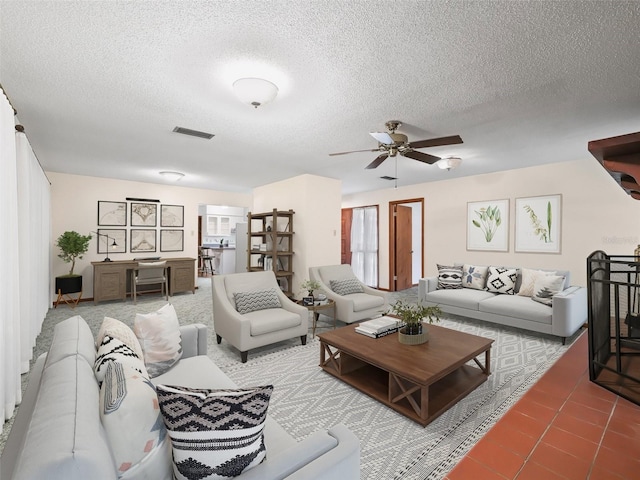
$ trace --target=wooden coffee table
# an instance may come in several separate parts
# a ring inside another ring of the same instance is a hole
[[[429,325],[429,341],[422,345],[403,345],[398,342],[397,333],[374,339],[355,332],[353,324],[339,329],[319,334],[320,344],[320,365],[324,370],[391,408],[424,426],[428,424],[484,382],[490,374],[490,350],[493,340],[434,325]],[[484,353],[484,366],[476,357]],[[471,361],[476,364],[466,364]]]

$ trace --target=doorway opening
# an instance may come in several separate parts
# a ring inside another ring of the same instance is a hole
[[[407,289],[418,284],[419,279],[424,276],[424,198],[417,198],[389,202],[389,291],[395,291]]]

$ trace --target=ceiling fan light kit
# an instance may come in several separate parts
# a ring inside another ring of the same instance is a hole
[[[440,169],[445,169],[448,171],[456,168],[462,163],[462,159],[458,157],[446,157],[448,158],[443,158],[437,161],[436,164]]]
[[[234,91],[236,95],[241,101],[250,105],[256,108],[273,100],[278,95],[278,87],[273,83],[267,80],[259,78],[249,77],[236,80],[233,84]]]

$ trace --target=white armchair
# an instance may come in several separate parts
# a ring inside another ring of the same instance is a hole
[[[240,351],[243,364],[247,361],[249,350],[299,336],[303,345],[306,344],[308,328],[308,310],[286,297],[279,287],[273,270],[222,275],[214,275],[212,278],[213,321],[218,345],[224,339]]]
[[[336,316],[339,321],[350,323],[383,315],[388,311],[389,307],[388,297],[386,293],[363,284],[357,280],[349,264],[313,267],[309,268],[310,279],[319,282],[322,290],[326,293],[326,297],[336,302]],[[339,294],[339,293],[353,291],[354,293]],[[330,282],[334,281],[333,288]],[[339,291],[344,288],[343,292]]]

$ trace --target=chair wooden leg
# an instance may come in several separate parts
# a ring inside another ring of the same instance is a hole
[[[216,334],[216,336],[217,344],[221,344],[222,338],[221,336]]]
[[[246,363],[248,359],[248,351],[243,351],[245,352],[241,352],[241,359],[242,363]]]
[[[306,345],[307,343],[307,335],[303,335],[299,338],[301,338],[301,341],[302,345]]]

